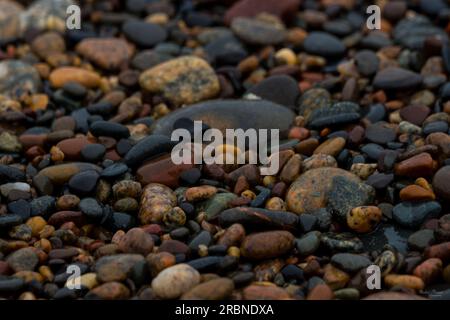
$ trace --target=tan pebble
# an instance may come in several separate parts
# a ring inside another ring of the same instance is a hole
[[[192,187],[186,190],[185,194],[186,200],[190,202],[194,202],[208,199],[215,195],[217,191],[217,188],[213,186],[203,185],[205,186]]]
[[[62,67],[56,69],[51,73],[49,77],[51,85],[56,88],[61,88],[65,84],[69,82],[77,82],[88,88],[95,88],[99,86],[100,82],[100,77],[97,73],[83,69],[74,67]]]
[[[27,220],[26,224],[31,228],[32,234],[36,238],[39,234],[47,224],[47,222],[43,218],[39,216],[34,216],[36,217],[32,217]]]
[[[411,275],[407,275],[389,274],[384,279],[386,286],[391,287],[397,286],[402,287],[403,287],[415,290],[421,290],[425,287],[423,280],[420,278],[416,276]]]
[[[372,231],[377,225],[380,221],[382,217],[382,212],[378,207],[374,206],[363,206],[357,207],[352,209],[347,215],[347,223],[350,228],[355,231],[360,233],[364,233]]]
[[[270,210],[279,211],[286,211],[286,205],[283,199],[282,199],[278,197],[271,197],[267,202],[265,208]]]

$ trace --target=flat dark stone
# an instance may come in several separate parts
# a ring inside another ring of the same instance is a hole
[[[244,130],[251,128],[258,130],[261,129],[280,129],[280,136],[287,131],[294,119],[295,115],[290,109],[266,100],[214,100],[200,103],[176,110],[166,116],[155,122],[153,129],[153,134],[170,136],[175,122],[179,119],[184,118],[188,118],[192,120],[201,120],[205,124],[212,128],[217,128],[223,132],[227,129],[235,129],[240,128]]]
[[[344,44],[342,43],[340,39],[328,33],[318,31],[310,32],[306,38],[303,43],[304,50],[308,53],[321,56],[328,57],[339,57],[345,54],[346,49]]]

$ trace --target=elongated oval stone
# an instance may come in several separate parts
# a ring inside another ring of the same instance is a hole
[[[195,120],[202,121],[212,128],[217,128],[223,132],[227,129],[233,129],[242,128],[244,131],[250,128],[257,129],[279,129],[281,138],[283,131],[287,131],[295,116],[294,112],[283,106],[264,100],[216,100],[201,103],[177,110],[162,118],[155,123],[153,130],[153,134],[171,135],[175,121],[184,118]]]

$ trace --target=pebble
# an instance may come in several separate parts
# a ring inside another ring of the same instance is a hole
[[[350,228],[355,231],[360,233],[364,233],[372,231],[377,225],[380,221],[382,217],[382,212],[378,207],[374,206],[367,206],[363,207],[356,207],[352,209],[347,215],[347,223]]]
[[[275,75],[267,78],[258,83],[250,88],[247,92],[247,94],[252,94],[266,100],[271,101],[277,104],[289,107],[293,109],[297,103],[300,93],[297,82],[292,77],[285,75]]]
[[[257,208],[237,207],[222,211],[219,215],[219,220],[218,218],[219,225],[226,227],[237,224],[249,227],[253,227],[258,226],[259,228],[276,229],[282,229],[294,231],[298,223],[298,216],[294,213],[283,211],[275,211]]]
[[[310,54],[321,56],[329,58],[338,58],[345,54],[346,48],[344,44],[336,37],[330,34],[323,32],[319,31],[315,31],[308,34],[303,43],[303,47],[306,52]]]
[[[221,300],[226,299],[230,296],[234,289],[234,282],[227,278],[221,278],[213,279],[202,283],[196,286],[181,296],[181,300]]]
[[[437,171],[433,178],[433,189],[439,197],[440,197],[446,200],[450,200],[450,186],[448,185],[450,180],[450,166],[445,166],[443,167]]]
[[[141,207],[139,213],[139,218],[143,224],[162,221],[164,214],[170,211],[177,204],[177,200],[176,196],[171,189],[163,185],[155,183],[151,183],[146,186],[143,190],[141,198]]]
[[[105,154],[106,150],[106,148],[101,144],[97,144],[91,143],[93,144],[88,144],[83,147],[80,151],[80,154],[82,158],[88,162],[96,163],[102,160]]]
[[[39,259],[37,254],[33,249],[28,247],[29,248],[23,248],[16,251],[10,254],[6,259],[6,261],[11,269],[15,272],[26,271],[33,271],[39,263]]]
[[[291,186],[288,191],[286,197],[286,202],[288,210],[298,214],[315,211],[314,210],[326,207],[328,202],[328,195],[333,185],[333,178],[339,176],[346,178],[346,182],[350,181],[359,182],[359,178],[356,176],[344,170],[337,168],[324,167],[310,170],[301,175]]]
[[[241,39],[245,42],[254,45],[273,45],[278,44],[285,39],[286,33],[284,26],[280,23],[273,23],[265,21],[261,19],[255,19],[243,17],[238,17],[233,20],[231,24],[231,30]]]
[[[187,118],[194,120],[198,120],[207,119],[207,123],[209,127],[218,129],[224,132],[225,129],[235,129],[240,128],[244,130],[251,128],[258,129],[278,129],[281,131],[287,131],[294,118],[294,113],[286,107],[264,100],[215,100],[201,103],[177,110],[162,118],[155,123],[153,131],[154,134],[171,135],[175,123],[178,119]]]
[[[130,20],[123,24],[122,29],[123,32],[128,39],[139,46],[145,48],[151,48],[160,43],[166,40],[167,36],[167,31],[162,27],[158,25],[150,23],[139,21]]]
[[[427,153],[421,153],[410,158],[402,161],[395,165],[395,174],[397,175],[411,177],[421,177],[428,176],[432,174],[433,166],[433,160],[431,156]]]
[[[145,160],[163,152],[169,151],[172,146],[172,142],[165,136],[155,134],[147,137],[141,140],[130,149],[125,156],[124,159],[127,165],[131,167],[134,167],[141,163]]]
[[[10,1],[2,1],[0,4],[0,10],[3,14],[0,17],[0,42],[5,42],[16,38],[20,36],[21,32],[21,23],[20,18],[23,11],[23,7],[18,3]]]
[[[52,71],[49,77],[50,82],[52,86],[56,88],[60,88],[67,85],[71,83],[76,83],[81,85],[87,88],[96,88],[99,86],[101,78],[96,72],[87,70],[81,68],[75,67],[68,67],[60,67]]]
[[[76,52],[93,63],[106,70],[116,70],[127,64],[132,55],[134,50],[129,46],[126,41],[116,38],[104,38],[100,39],[94,38],[83,39],[76,47]]]
[[[113,281],[111,282],[105,283],[95,288],[88,292],[87,296],[85,297],[93,299],[112,300],[122,300],[130,298],[130,291],[123,283]]]
[[[413,250],[423,251],[424,250],[435,243],[434,230],[424,229],[416,232],[410,235],[408,239],[408,246]]]
[[[95,265],[95,269],[97,276],[98,281],[103,282],[119,281],[124,281],[128,276],[132,268],[139,262],[143,261],[144,257],[138,254],[127,254],[123,253],[109,256],[102,257],[96,261]]]
[[[97,185],[98,180],[100,176],[99,176],[98,172],[91,170],[80,172],[71,177],[68,183],[69,187],[73,193],[80,195],[89,195],[93,193]]]
[[[152,237],[142,229],[138,228],[133,228],[128,230],[126,234],[119,240],[118,246],[121,251],[125,253],[132,253],[141,254],[145,256],[152,252],[154,244]]]
[[[404,202],[400,203],[393,208],[393,217],[396,222],[405,227],[410,228],[417,228],[424,222],[428,219],[437,217],[441,211],[441,206],[438,202],[432,201],[428,201],[424,202],[415,203],[411,202]]]
[[[27,63],[17,60],[8,60],[0,62],[0,92],[13,98],[18,97],[24,92],[37,93],[42,87],[42,83],[36,69]]]
[[[244,257],[257,260],[275,258],[283,255],[291,251],[294,246],[294,237],[290,232],[284,231],[269,231],[265,232],[257,233],[246,236],[241,246],[241,252]]]
[[[396,286],[408,288],[414,290],[421,290],[425,287],[424,283],[421,278],[415,276],[409,275],[388,274],[384,279],[385,284],[389,287],[393,287]]]
[[[111,137],[116,139],[127,138],[131,135],[128,128],[120,124],[106,121],[95,121],[90,127],[90,131],[95,137],[104,136]]]
[[[313,231],[306,234],[300,238],[295,240],[295,245],[300,255],[304,256],[308,256],[312,254],[317,251],[320,245],[320,234],[317,234],[319,233]]]
[[[218,94],[220,88],[218,79],[213,69],[209,66],[207,62],[199,58],[191,56],[185,56],[158,65],[146,71],[140,75],[139,83],[143,89],[153,93],[160,93],[173,104],[177,106],[185,104],[191,104],[214,97]]]
[[[405,90],[414,88],[422,84],[423,79],[421,75],[408,70],[396,67],[390,67],[380,71],[376,74],[374,79],[373,84],[376,88],[384,90]]]
[[[230,7],[225,14],[224,21],[228,25],[237,17],[252,17],[264,12],[269,12],[274,15],[280,18],[288,19],[292,16],[292,12],[298,9],[300,2],[299,0],[284,0],[280,1],[270,0],[263,3],[256,0],[240,0]]]
[[[333,105],[319,108],[312,111],[308,118],[308,127],[315,128],[319,128],[329,126],[335,126],[343,124],[350,123],[354,122],[360,119],[360,108],[358,104],[351,102],[338,102]]]
[[[338,268],[346,272],[351,273],[355,273],[362,269],[367,267],[372,264],[371,260],[364,256],[350,253],[339,253],[331,256],[331,263]]]
[[[153,290],[156,295],[162,299],[174,299],[179,297],[188,292],[200,283],[200,276],[199,272],[190,266],[186,264],[179,264],[167,268],[160,272],[153,280],[151,284]]]

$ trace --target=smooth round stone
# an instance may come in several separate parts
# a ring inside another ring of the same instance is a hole
[[[289,107],[293,109],[297,102],[297,100],[300,95],[300,91],[297,82],[292,77],[285,75],[276,75],[267,78],[250,88],[247,92],[255,95],[263,99],[285,106]]]
[[[132,228],[137,225],[136,224],[136,219],[132,216],[128,214],[120,212],[114,212],[109,216],[108,216],[104,224],[107,228],[113,230],[113,231],[122,230],[127,230]]]
[[[369,120],[371,123],[375,123],[380,121],[384,119],[386,115],[386,110],[383,104],[377,103],[371,105],[369,111],[366,115],[365,118]]]
[[[128,171],[128,167],[126,164],[120,163],[115,163],[107,167],[101,172],[100,176],[104,178],[114,178],[118,177]]]
[[[81,155],[83,159],[89,162],[95,163],[101,161],[105,155],[106,149],[102,144],[87,144],[81,151]]]
[[[90,170],[91,171],[85,171],[75,174],[69,181],[69,189],[76,194],[87,195],[91,194],[95,190],[99,177],[100,177],[98,172]]]
[[[39,258],[35,252],[32,248],[22,248],[10,254],[6,259],[10,267],[14,272],[25,271],[33,271],[39,262]]]
[[[4,184],[10,182],[16,182],[25,181],[26,177],[25,173],[19,169],[12,166],[11,166],[0,164],[0,184]]]
[[[252,128],[257,130],[262,129],[278,129],[282,132],[287,131],[295,116],[293,112],[287,108],[271,102],[263,100],[215,100],[201,103],[177,110],[162,118],[156,122],[153,128],[153,134],[160,134],[170,136],[173,130],[174,124],[178,119],[187,118],[193,120],[202,121],[210,127],[218,129],[225,133],[225,129],[235,129],[240,128],[245,130]]]
[[[108,115],[114,110],[114,106],[109,102],[104,101],[100,101],[100,102],[92,104],[86,107],[87,110],[90,114],[95,115],[103,115],[107,116]]]
[[[324,208],[327,206],[328,200],[328,195],[333,185],[333,178],[341,176],[352,182],[358,183],[360,180],[357,176],[349,172],[339,168],[323,167],[309,170],[303,174],[295,181],[293,183],[289,189],[286,196],[286,203],[289,210],[298,214],[305,213],[309,213],[317,209]]]
[[[413,228],[417,228],[424,222],[428,219],[437,217],[441,211],[441,206],[438,202],[432,201],[422,202],[417,203],[409,202],[403,202],[396,205],[393,209],[393,217],[396,222],[405,227],[415,229]]]
[[[25,280],[15,277],[1,277],[0,280],[0,292],[4,293],[5,292],[16,292],[22,289],[25,284]]]
[[[6,42],[14,39],[21,36],[21,26],[20,16],[23,11],[23,7],[19,3],[11,1],[0,1],[0,43]]]
[[[206,52],[211,63],[218,65],[235,65],[237,64],[248,56],[248,52],[240,41],[232,34],[229,34],[225,36],[220,36],[209,41],[204,47],[205,52]]]
[[[409,106],[405,107],[400,110],[400,115],[402,119],[416,125],[422,125],[422,124],[431,112],[430,108],[420,105],[412,105],[414,106]]]
[[[215,97],[220,91],[220,86],[218,78],[216,74],[209,64],[205,60],[192,56],[183,56],[160,64],[143,72],[140,76],[139,82],[141,87],[148,92],[156,94],[161,94],[172,103],[177,106],[185,104],[190,104]]]
[[[366,181],[367,184],[375,188],[376,189],[383,189],[387,187],[394,179],[394,174],[374,173],[376,174],[371,175]]]
[[[165,269],[158,274],[156,278],[154,278],[151,285],[154,292],[157,296],[163,299],[173,299],[177,298],[186,293],[200,283],[200,276],[199,272],[190,266],[186,264],[179,264]]]
[[[447,133],[449,126],[447,122],[441,121],[435,121],[437,122],[432,122],[428,124],[423,127],[423,133],[426,135],[437,132],[440,132]]]
[[[295,245],[300,255],[304,256],[308,256],[312,254],[319,248],[320,244],[320,233],[314,231],[306,234],[300,238],[295,240]]]
[[[401,20],[394,28],[393,33],[394,40],[403,46],[415,50],[422,50],[425,40],[429,37],[436,37],[444,40],[448,39],[448,38],[444,30],[433,25],[430,20],[426,17],[422,15],[419,15]]]
[[[31,207],[28,201],[27,201],[23,199],[20,199],[16,201],[9,202],[7,207],[9,212],[12,214],[16,214],[22,217],[23,221],[25,221],[30,217],[31,211]]]
[[[366,128],[365,135],[367,139],[374,143],[381,144],[386,144],[395,140],[396,138],[396,131],[392,128],[391,128],[384,123],[376,123],[378,124],[374,124],[370,125]]]
[[[158,52],[154,50],[143,50],[136,54],[131,61],[131,66],[136,69],[143,71],[153,67],[159,64],[167,61],[173,58],[171,55]]]
[[[364,256],[350,253],[339,253],[331,256],[331,263],[338,268],[346,272],[354,273],[372,264],[371,260]]]
[[[232,280],[228,278],[219,278],[210,280],[196,286],[181,297],[182,300],[221,300],[225,299],[230,296],[234,289],[234,284]]]
[[[331,95],[326,89],[322,88],[312,88],[303,93],[300,98],[298,102],[298,114],[305,117],[307,119],[309,119],[309,116],[314,110],[327,107],[331,104]]]
[[[42,89],[42,83],[39,74],[35,68],[27,63],[17,60],[7,60],[0,62],[0,92],[4,95],[14,98],[21,96],[25,92],[37,93]]]
[[[119,281],[123,281],[128,278],[128,275],[134,265],[144,260],[143,256],[139,254],[129,254],[124,253],[120,254],[102,257],[96,261],[95,265],[95,269],[97,274],[97,279],[102,282]]]
[[[350,22],[344,19],[336,19],[338,20],[333,20],[325,22],[323,26],[324,31],[333,34],[337,36],[343,37],[349,35],[353,30],[353,28]]]
[[[79,204],[79,208],[83,214],[84,214],[88,217],[97,220],[102,218],[103,216],[103,209],[95,198],[85,198],[81,200]]]
[[[81,41],[76,47],[76,51],[82,56],[93,63],[106,70],[117,70],[122,66],[128,63],[134,52],[134,50],[129,46],[125,40],[117,38],[89,38]]]
[[[362,50],[357,52],[355,56],[355,60],[358,70],[362,75],[367,77],[372,75],[375,74],[378,69],[379,63],[379,59],[375,53],[374,51],[368,50]]]
[[[432,186],[433,184],[433,189],[438,196],[439,197],[445,200],[449,201],[450,199],[450,166],[445,166],[438,170],[434,176]]]
[[[340,57],[344,55],[346,50],[345,45],[341,42],[339,38],[327,33],[318,31],[314,31],[309,34],[305,39],[303,43],[304,50],[308,53],[321,56],[333,58],[334,57]]]
[[[191,240],[189,244],[189,247],[193,252],[197,252],[200,245],[203,245],[208,246],[211,244],[212,240],[212,238],[210,232],[203,230],[205,231],[202,231]]]
[[[7,214],[9,215],[4,215],[0,216],[0,229],[7,229],[16,225],[18,225],[23,222],[23,220],[21,216],[16,214]]]
[[[284,26],[281,24],[277,24],[250,18],[240,17],[233,20],[231,24],[231,28],[234,33],[241,39],[245,42],[250,44],[257,45],[273,45],[277,44],[281,42],[285,39],[286,32]]]
[[[165,29],[158,25],[141,21],[134,20],[130,20],[125,23],[122,27],[122,31],[129,40],[141,47],[146,48],[150,48],[161,42],[165,41],[167,37],[167,32]]]
[[[378,160],[384,151],[385,149],[381,146],[377,144],[371,143],[369,143],[361,147],[361,151],[368,155],[369,157],[370,158],[374,160]]]
[[[87,93],[87,89],[82,85],[76,82],[68,82],[63,85],[62,89],[65,94],[72,98],[78,100],[83,100]]]
[[[83,69],[76,67],[67,66],[63,67],[60,67],[53,70],[50,75],[49,78],[51,85],[55,88],[60,88],[70,83],[74,82],[87,88],[96,88],[100,83],[101,78],[99,74],[93,71]]]
[[[34,216],[41,216],[45,217],[52,213],[55,207],[56,200],[54,197],[48,196],[43,196],[41,197],[35,198],[30,202],[31,208],[31,215]]]
[[[153,134],[141,140],[128,151],[124,158],[125,161],[128,166],[133,167],[142,163],[146,160],[156,155],[170,151],[174,143],[166,136],[159,134]],[[166,134],[170,136],[170,133]]]
[[[421,75],[409,70],[404,69],[396,67],[388,67],[378,72],[375,77],[373,82],[374,87],[384,90],[402,90],[411,89],[419,86],[422,84],[423,78]]]
[[[288,21],[292,19],[300,4],[300,0],[265,0],[263,3],[259,0],[244,0],[242,1],[237,1],[234,5],[229,8],[225,14],[224,19],[225,24],[229,25],[235,18],[240,17],[253,17],[259,14],[269,12],[279,18]]]
[[[360,107],[358,104],[351,102],[338,102],[333,105],[319,108],[312,111],[308,118],[307,125],[312,128],[316,129],[321,128],[328,126],[333,126],[345,124],[354,122],[360,119]]]
[[[64,39],[59,33],[50,31],[42,34],[36,37],[31,44],[31,48],[38,56],[44,60],[53,55],[63,54],[66,49]]]
[[[97,137],[102,136],[112,137],[116,139],[127,138],[131,135],[130,134],[129,129],[125,126],[121,124],[112,122],[104,121],[95,121],[90,127],[90,131],[93,135]]]
[[[410,235],[408,239],[408,245],[410,249],[415,250],[423,251],[424,250],[435,243],[434,231],[430,229],[424,229],[416,232]]]
[[[290,232],[284,231],[268,231],[266,232],[254,233],[246,237],[243,241],[241,247],[241,252],[244,257],[255,260],[269,259],[281,256],[291,251],[294,246],[294,237]]]

